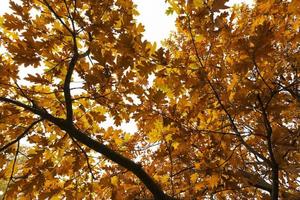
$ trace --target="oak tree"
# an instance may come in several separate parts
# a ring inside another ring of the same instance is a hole
[[[299,58],[300,2],[296,0],[257,0],[251,7],[243,4],[230,7],[226,5],[227,0],[168,0],[170,8],[165,12],[177,14],[177,31],[166,40],[162,49],[142,38],[144,28],[134,20],[138,12],[131,0],[23,0],[19,3],[10,0],[11,13],[4,14],[0,19],[0,44],[2,53],[0,59],[0,178],[4,183],[3,198],[10,199],[202,199],[210,198],[217,199],[299,199],[300,156],[299,147],[300,86],[299,79]],[[119,128],[122,122],[136,123],[137,132],[130,134]],[[104,128],[103,123],[109,119],[114,121],[114,127]]]

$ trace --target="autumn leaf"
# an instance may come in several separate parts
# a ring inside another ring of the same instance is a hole
[[[197,173],[195,173],[191,175],[190,179],[193,184],[196,183],[199,176]]]
[[[78,1],[58,0],[22,0],[9,2],[11,11],[0,16],[0,154],[0,194],[2,199],[180,199],[203,199],[211,197],[215,199],[299,199],[299,118],[300,114],[299,97],[299,28],[299,0],[285,1],[265,0],[247,4],[230,5],[227,0],[167,0],[167,14],[176,14],[175,30],[160,46],[155,42],[151,43],[144,32],[147,27],[137,21],[138,7],[130,0],[82,0]]]
[[[214,175],[210,176],[210,177],[206,179],[207,183],[210,188],[214,188],[218,185],[219,179],[218,175]]]
[[[119,180],[117,176],[113,176],[112,178],[111,176],[111,184],[117,187],[119,184]]]

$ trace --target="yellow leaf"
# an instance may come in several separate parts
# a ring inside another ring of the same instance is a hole
[[[140,33],[144,32],[145,31],[144,27],[140,22],[136,27],[137,32]]]
[[[114,139],[115,142],[118,146],[122,146],[123,142],[123,140],[121,138],[117,137],[115,138]]]
[[[165,138],[166,141],[169,142],[172,140],[172,134],[168,134]]]
[[[198,191],[199,191],[205,188],[205,184],[203,182],[201,183],[197,183],[195,186],[195,190]]]
[[[203,1],[204,0],[193,0],[193,3],[196,8],[202,8],[204,4]]]
[[[173,10],[178,14],[180,14],[180,9],[176,2],[173,0],[168,2],[170,3],[170,4]]]
[[[254,31],[256,30],[254,29],[258,26],[263,24],[266,19],[266,17],[264,16],[260,16],[256,18],[253,22],[251,26],[251,30]]]
[[[117,176],[113,176],[112,178],[111,176],[111,184],[115,186],[118,186],[118,183],[119,181]]]
[[[262,12],[266,12],[270,10],[273,6],[273,5],[275,2],[275,0],[267,0],[265,1],[261,1],[263,2],[258,5],[258,6],[261,11]]]
[[[154,130],[154,131],[149,132],[148,134],[149,142],[156,142],[160,140],[161,138],[161,133]]]
[[[193,184],[196,183],[197,180],[199,176],[198,173],[195,173],[191,175],[190,178],[190,179]]]
[[[236,93],[232,91],[229,96],[229,101],[232,101],[234,98],[235,94]]]
[[[131,136],[129,133],[125,133],[124,136],[124,142],[128,142],[130,140]]]
[[[195,168],[196,169],[200,169],[200,163],[196,163],[194,164]]]
[[[209,187],[212,188],[216,187],[218,184],[219,180],[219,176],[215,174],[212,175],[212,176],[207,179],[206,180],[208,184]]]
[[[2,26],[4,21],[4,17],[2,16],[0,16],[0,26]]]
[[[44,153],[44,158],[47,160],[51,158],[52,158],[53,155],[51,151],[47,149],[46,149]]]
[[[195,41],[198,42],[202,42],[200,41],[204,40],[205,37],[201,34],[200,34],[196,36],[195,37]]]
[[[16,32],[8,31],[7,29],[3,29],[4,33],[8,34],[6,35],[8,36],[12,39],[18,39],[19,37],[19,36]]]
[[[193,63],[189,65],[189,68],[194,69],[198,69],[199,67],[199,65],[195,63]]]
[[[178,142],[174,142],[173,141],[172,146],[175,150],[178,148],[179,144]]]
[[[10,176],[13,168],[13,162],[14,161],[10,162],[5,170],[5,176],[8,177]],[[15,165],[14,172],[15,173],[17,169],[16,170],[16,166]]]
[[[230,58],[230,56],[227,56],[226,59],[227,63],[231,65],[232,63],[233,65],[233,59]]]
[[[32,154],[36,154],[36,149],[32,148],[30,148],[27,152],[27,154],[30,154],[28,155]]]
[[[169,175],[166,174],[164,175],[160,178],[162,183],[164,184],[168,182],[169,178]]]
[[[162,132],[164,129],[163,123],[162,120],[156,120],[154,123],[154,128],[147,134],[149,139],[149,142],[156,142],[162,139]]]
[[[56,140],[57,136],[57,134],[55,134],[51,133],[49,137],[49,141],[54,142],[52,141]]]
[[[236,84],[238,83],[239,77],[237,74],[233,74],[232,77],[231,83],[228,85],[227,90],[228,91],[232,91]]]
[[[60,30],[61,28],[61,24],[59,22],[55,21],[53,24],[53,28],[57,30]]]
[[[159,181],[159,177],[156,173],[153,177],[155,181]]]
[[[51,200],[59,200],[63,198],[59,196],[59,194],[54,195],[56,196],[51,197]]]

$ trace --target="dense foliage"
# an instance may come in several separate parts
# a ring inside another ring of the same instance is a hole
[[[22,0],[20,4],[10,1],[12,13],[3,15],[0,19],[0,44],[2,53],[0,57],[0,177],[3,198],[10,199],[207,199],[300,199],[300,193],[300,134],[299,130],[300,98],[299,66],[300,62],[300,0],[258,0],[250,7],[246,5],[226,6],[226,0],[167,0],[170,6],[166,13],[178,15],[176,22],[177,31],[166,40],[162,49],[142,39],[143,27],[134,20],[138,13],[134,4],[129,0]],[[119,128],[120,124],[125,122],[136,123],[137,133],[130,134]],[[104,128],[103,122],[113,118],[114,127]]]

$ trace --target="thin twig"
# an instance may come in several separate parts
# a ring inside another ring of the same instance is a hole
[[[75,139],[76,138],[74,138],[70,135],[69,135],[74,143],[75,143],[82,152],[84,155],[85,156],[87,165],[89,169],[90,173],[92,177],[92,179],[96,179],[93,173],[92,168],[89,162],[89,158],[86,152]]]
[[[209,85],[213,91],[214,95],[216,98],[223,111],[225,112],[230,123],[234,132],[235,132],[237,136],[240,140],[241,142],[248,150],[249,151],[260,158],[260,159],[264,160],[266,164],[270,166],[272,165],[270,161],[260,153],[258,152],[244,140],[237,127],[232,117],[222,102],[220,97],[219,96],[219,95],[213,84],[208,77],[207,75],[206,78],[206,79]],[[188,15],[187,17],[188,21],[188,26],[189,32],[191,36],[192,40],[192,45],[193,45],[196,57],[201,67],[204,69],[205,67],[203,64],[195,43],[194,35],[193,35],[190,23],[190,19]]]
[[[20,143],[18,140],[17,145],[17,147],[13,163],[12,169],[9,180],[7,184],[7,186],[2,198],[2,200],[4,200],[9,188],[11,182],[13,178],[15,167],[17,161],[17,157],[19,152]]]
[[[43,2],[56,18],[57,19],[59,20],[62,25],[66,28],[69,33],[71,33],[72,36],[73,34],[72,30],[65,24],[65,23],[61,18],[51,6],[46,0],[43,0]]]
[[[14,140],[5,145],[1,148],[0,147],[0,152],[4,151],[6,149],[17,142],[19,142],[19,140],[23,138],[36,124],[43,120],[44,119],[39,119],[35,121],[31,124],[31,125],[27,127],[25,131]]]
[[[15,81],[15,84],[16,86],[20,91],[23,97],[24,97],[30,102],[31,102],[33,107],[37,106],[36,105],[36,103],[26,94],[25,93],[22,88],[18,85],[17,81]]]

